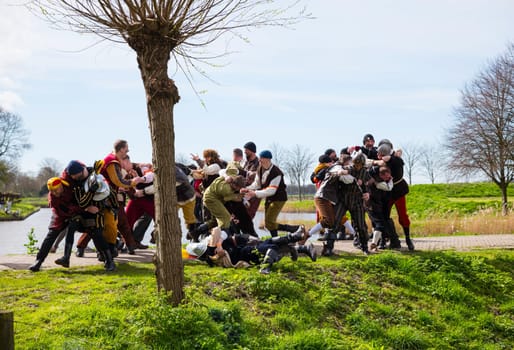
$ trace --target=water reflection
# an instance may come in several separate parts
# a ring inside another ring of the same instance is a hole
[[[27,236],[32,228],[34,228],[34,235],[38,241],[37,246],[40,245],[47,233],[51,215],[51,209],[44,208],[22,221],[6,221],[0,222],[0,255],[15,254],[22,254],[26,253],[26,247],[23,245],[29,242]],[[293,223],[307,220],[315,222],[315,214],[306,213],[282,213],[279,217],[279,222],[289,222]],[[259,225],[263,223],[263,212],[258,212],[254,220],[256,230],[259,236],[265,236],[270,234],[267,231],[259,229]],[[150,233],[153,228],[153,224],[151,224],[142,243],[149,244]],[[183,223],[182,228],[182,232],[184,232],[183,243],[188,242],[185,238],[186,227]],[[80,233],[76,233],[76,239],[78,239]],[[60,244],[62,249],[63,243]]]

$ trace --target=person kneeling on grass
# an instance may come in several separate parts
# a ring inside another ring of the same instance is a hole
[[[190,255],[200,260],[205,261],[211,266],[217,265],[225,267],[246,267],[259,264],[261,273],[266,274],[270,274],[272,265],[277,262],[285,255],[290,255],[292,260],[296,261],[298,257],[298,253],[303,253],[309,256],[312,261],[316,261],[317,254],[312,243],[308,245],[295,245],[294,243],[307,239],[305,229],[302,225],[296,232],[287,234],[286,236],[274,237],[264,240],[259,239],[247,234],[241,234],[230,236],[218,227],[213,228],[210,236],[197,243],[191,243],[187,245],[186,250]]]

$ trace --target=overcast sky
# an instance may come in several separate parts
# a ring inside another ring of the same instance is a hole
[[[303,22],[293,30],[277,28],[259,29],[247,34],[250,44],[232,40],[231,49],[238,52],[219,62],[227,65],[205,68],[215,83],[196,75],[194,85],[202,94],[203,105],[182,73],[169,69],[182,98],[175,108],[175,143],[177,156],[184,157],[207,148],[215,148],[228,160],[234,147],[242,147],[248,141],[254,141],[259,151],[278,143],[287,149],[297,144],[306,146],[316,157],[329,147],[338,150],[348,145],[361,144],[363,135],[369,132],[377,139],[388,138],[398,147],[414,143],[438,144],[452,120],[452,109],[458,105],[461,90],[494,58],[504,52],[508,44],[514,41],[514,1],[510,0],[425,0],[363,0],[358,1],[314,0],[305,2],[315,19]],[[0,105],[22,117],[33,147],[18,161],[21,171],[36,173],[43,159],[54,158],[64,167],[70,159],[79,159],[89,164],[109,153],[115,139],[127,139],[133,161],[151,161],[151,147],[144,93],[134,53],[126,45],[103,43],[85,49],[97,41],[97,37],[53,30],[22,7],[10,5],[21,2],[16,0],[0,0]]]

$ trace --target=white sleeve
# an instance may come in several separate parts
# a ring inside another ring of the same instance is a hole
[[[268,187],[265,188],[260,190],[255,191],[255,194],[257,198],[264,198],[272,196],[275,194],[280,184],[282,177],[283,176],[279,175],[278,176],[272,179]]]
[[[221,169],[221,168],[218,163],[214,163],[207,166],[203,168],[204,175],[217,175]]]

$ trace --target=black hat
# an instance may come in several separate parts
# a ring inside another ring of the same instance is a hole
[[[364,135],[363,139],[363,143],[364,145],[366,141],[371,140],[375,141],[374,137],[372,136],[374,135],[367,133],[369,134]]]
[[[328,149],[324,152],[325,155],[330,156],[330,154],[335,153],[335,150],[330,148]]]
[[[331,158],[328,155],[324,154],[319,157],[319,163],[328,163],[332,162]]]
[[[257,148],[256,147],[255,143],[250,141],[251,142],[247,142],[244,146],[244,148],[249,150],[253,152],[254,153],[256,153]]]

